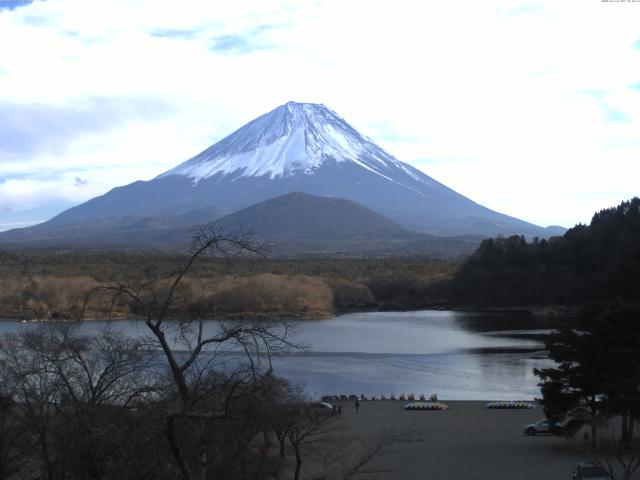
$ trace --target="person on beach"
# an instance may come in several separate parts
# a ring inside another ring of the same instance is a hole
[[[354,405],[354,409],[356,414],[358,413],[358,411],[360,404],[358,400],[356,400]]]

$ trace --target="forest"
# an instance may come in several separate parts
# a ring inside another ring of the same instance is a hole
[[[595,301],[617,300],[631,302],[640,300],[640,198],[634,198],[615,207],[602,210],[594,215],[589,225],[578,225],[566,232],[564,236],[528,242],[521,236],[485,240],[463,265],[451,281],[439,287],[450,302],[459,305],[492,306],[575,305],[582,305]]]

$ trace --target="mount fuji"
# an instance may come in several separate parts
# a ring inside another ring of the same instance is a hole
[[[319,104],[289,102],[257,118],[187,161],[149,181],[140,181],[113,189],[106,194],[69,209],[48,221],[37,226],[8,232],[0,237],[27,240],[61,235],[66,231],[91,226],[120,225],[162,218],[161,225],[180,226],[180,218],[195,221],[210,221],[266,200],[296,192],[322,197],[330,197],[355,202],[389,219],[398,225],[413,232],[441,236],[471,235],[486,236],[519,234],[544,237],[561,232],[553,227],[548,229],[490,210],[447,187],[408,164],[397,159],[351,127],[347,122],[326,106]]]

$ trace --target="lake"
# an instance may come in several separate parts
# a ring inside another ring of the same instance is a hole
[[[495,400],[530,399],[541,396],[533,368],[551,365],[544,352],[542,336],[550,331],[551,321],[517,313],[490,313],[427,310],[410,312],[373,312],[342,315],[330,319],[297,322],[293,340],[309,347],[304,351],[291,353],[273,360],[275,373],[301,385],[307,394],[317,398],[322,395],[345,394],[426,394],[437,393],[440,399],[463,400]],[[146,335],[146,329],[140,321],[118,321],[111,324],[132,336]],[[1,321],[0,334],[18,331],[38,325]],[[106,326],[105,321],[84,322],[81,328],[88,334]],[[212,329],[216,322],[209,322]]]

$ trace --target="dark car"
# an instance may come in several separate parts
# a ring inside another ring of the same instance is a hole
[[[573,480],[611,480],[610,476],[605,469],[591,462],[584,462],[577,466],[573,473]]]

